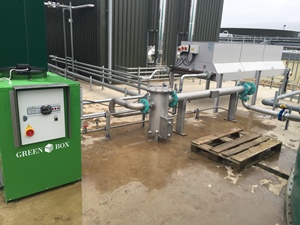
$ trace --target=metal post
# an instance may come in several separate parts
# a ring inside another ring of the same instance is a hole
[[[145,124],[146,114],[142,114],[142,122],[143,120],[142,125],[141,127],[144,128],[145,126]]]
[[[296,91],[295,90],[295,85],[292,85],[292,92]],[[291,96],[290,99],[291,102],[294,98],[294,96]]]
[[[65,9],[62,9],[63,25],[63,32],[64,46],[65,62],[65,68],[67,68],[67,50],[66,37],[66,33],[65,18]],[[65,77],[67,76],[65,71]]]
[[[173,90],[174,86],[174,73],[170,72],[169,77],[169,85]]]
[[[235,115],[237,107],[238,98],[238,94],[236,93],[232,94],[231,93],[230,98],[228,110],[227,120],[232,121],[235,119]]]
[[[70,6],[69,10],[70,14],[69,24],[70,22],[70,34],[71,48],[71,52],[72,68],[72,72],[74,72],[74,51],[73,36],[73,21],[72,8],[72,4],[70,0],[69,4]]]
[[[174,90],[177,92],[178,91],[177,84],[174,84]]]
[[[110,113],[108,110],[105,115],[106,121],[106,128],[105,126],[106,135],[105,139],[108,140],[111,138],[110,133]]]
[[[104,77],[105,76],[103,73],[102,82],[103,84],[105,82]],[[101,67],[103,68],[102,71],[104,73],[104,65]],[[102,84],[102,90],[104,90],[104,86]]]
[[[285,130],[288,130],[289,122],[289,120],[287,120],[285,126]],[[291,114],[291,111],[293,110],[289,109],[289,114]]]
[[[274,111],[276,107],[277,100],[278,94],[280,92],[276,91],[274,96],[274,100],[272,110]]]
[[[89,79],[90,87],[90,91],[92,91],[92,87],[93,77],[92,76],[88,77],[91,79]]]
[[[206,80],[206,83],[205,90],[209,90],[210,88],[210,80]]]
[[[300,53],[300,52],[296,51],[296,53],[298,56],[297,65],[295,73],[293,71],[294,77],[294,81],[296,81],[296,79],[298,72],[299,65],[300,59],[300,54],[297,53]]]
[[[196,112],[195,119],[199,121],[200,117],[200,111],[198,107],[196,110]]]
[[[138,91],[139,95],[141,93],[140,86],[141,86],[140,83],[141,79],[140,81],[140,67],[138,67],[138,88],[139,86]]]
[[[255,105],[258,91],[260,80],[261,75],[261,71],[256,71],[255,80],[256,90],[254,94],[252,95],[251,104],[251,105]]]
[[[186,111],[186,104],[187,100],[182,100],[184,101],[179,101],[178,104],[178,111],[176,121],[176,128],[175,132],[181,135],[187,135],[184,132],[185,113]]]
[[[289,78],[290,71],[288,68],[285,72],[287,73],[284,74],[284,78],[281,91],[280,94],[281,96],[281,94],[285,94],[286,92],[287,87]]]
[[[272,88],[273,82],[274,77],[272,75],[270,83],[270,90]]]
[[[221,88],[222,86],[223,78],[223,74],[217,74],[216,78],[217,82],[217,87],[215,88]],[[219,103],[220,99],[219,98],[221,97],[217,96],[218,97],[214,98],[214,106],[213,113],[217,113],[218,111]]]

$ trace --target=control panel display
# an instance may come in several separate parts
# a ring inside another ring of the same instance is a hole
[[[65,116],[64,88],[46,88],[44,89],[37,89],[21,90],[17,91],[17,102],[19,122],[20,134],[21,140],[21,144],[25,145],[60,138],[66,137]]]

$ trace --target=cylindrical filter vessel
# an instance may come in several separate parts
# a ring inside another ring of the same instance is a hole
[[[296,161],[294,173],[293,185],[292,190],[292,210],[293,220],[293,224],[296,225],[300,224],[300,184],[300,144],[299,146]]]
[[[149,138],[154,137],[157,135],[160,136],[160,129],[161,121],[166,121],[161,119],[162,118],[168,118],[169,97],[170,93],[172,93],[173,90],[169,87],[157,86],[153,86],[148,89],[148,90],[150,94],[150,101],[151,109],[149,115],[149,121],[148,136]]]

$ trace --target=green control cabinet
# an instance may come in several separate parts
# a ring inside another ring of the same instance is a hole
[[[1,103],[0,112],[0,117],[2,121],[2,129],[0,129],[0,185],[2,188],[6,202],[16,199],[79,180],[81,180],[81,147],[80,124],[80,86],[78,83],[52,73],[47,73],[47,75],[33,75],[30,80],[26,75],[14,75],[11,80],[7,79],[8,75],[0,74],[0,99]]]

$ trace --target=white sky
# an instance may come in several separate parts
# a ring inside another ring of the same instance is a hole
[[[285,30],[289,30],[300,31],[300,0],[224,0],[223,16],[222,19],[221,27],[254,28],[283,29],[283,26],[286,25]]]

